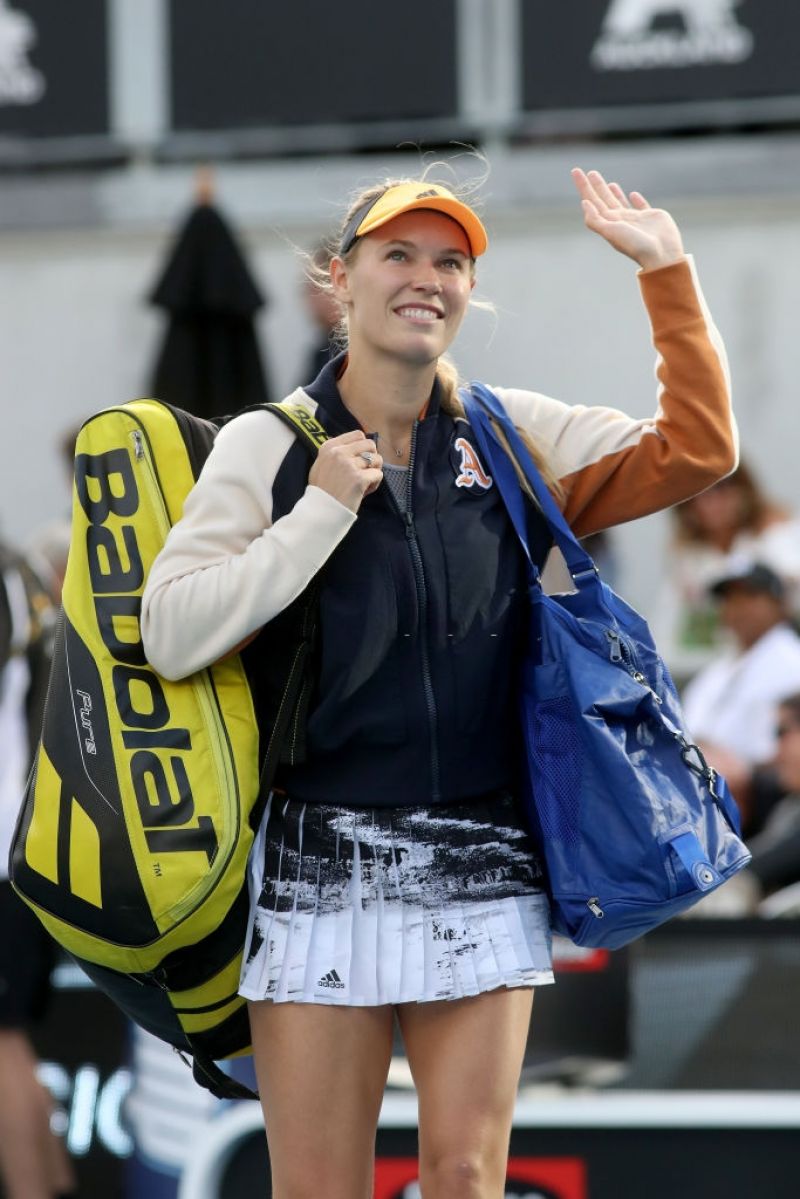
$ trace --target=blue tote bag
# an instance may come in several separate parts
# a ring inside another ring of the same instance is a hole
[[[739,814],[724,779],[709,767],[685,731],[678,696],[644,619],[601,580],[593,561],[570,530],[497,396],[482,384],[475,384],[461,396],[485,465],[499,489],[529,562],[530,636],[522,666],[521,709],[525,751],[524,800],[528,822],[545,868],[554,929],[580,946],[618,948],[693,905],[747,864],[751,857],[740,838]],[[576,590],[547,596],[527,547],[526,498],[509,453],[526,480],[566,562]]]

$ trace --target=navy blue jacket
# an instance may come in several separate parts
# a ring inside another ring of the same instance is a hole
[[[307,716],[307,761],[281,767],[276,783],[295,799],[358,806],[424,805],[462,800],[514,786],[519,750],[515,681],[524,650],[526,587],[521,551],[496,487],[461,469],[465,451],[458,441],[471,439],[469,425],[440,411],[437,383],[425,416],[413,429],[409,474],[410,513],[402,514],[386,483],[362,502],[358,518],[324,568],[315,685]],[[306,391],[317,406],[315,415],[332,437],[360,426],[342,402],[335,379],[341,363],[333,360]],[[286,455],[273,483],[273,520],[293,508],[307,484],[308,453],[298,441]],[[271,638],[284,636],[280,620],[267,627],[256,645],[268,670]],[[538,536],[543,561],[550,538],[543,523]]]

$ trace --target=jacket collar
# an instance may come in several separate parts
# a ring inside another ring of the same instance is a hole
[[[317,405],[317,416],[333,436],[361,427],[355,417],[345,405],[340,394],[337,381],[344,368],[347,354],[343,351],[326,364],[315,380],[303,389],[306,393]],[[430,398],[425,413],[424,421],[438,415],[441,399],[441,386],[437,377],[434,382]]]

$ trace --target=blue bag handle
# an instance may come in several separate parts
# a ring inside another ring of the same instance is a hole
[[[599,586],[598,573],[593,560],[575,536],[560,511],[525,445],[498,397],[484,383],[472,382],[469,390],[463,389],[460,394],[471,426],[487,460],[529,562],[524,495],[509,457],[497,438],[492,421],[500,425],[511,450],[533,493],[576,586],[580,587],[593,582]]]
[[[471,427],[489,471],[498,488],[525,555],[535,575],[539,573],[531,557],[528,543],[526,499],[510,458],[496,438],[496,434],[484,409],[476,404],[472,394],[462,390],[461,396]]]

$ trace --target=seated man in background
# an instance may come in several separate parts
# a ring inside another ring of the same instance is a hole
[[[754,834],[758,826],[756,797],[760,772],[768,768],[775,755],[774,713],[777,703],[800,689],[800,637],[791,625],[786,585],[779,575],[763,563],[733,557],[724,574],[711,584],[710,592],[719,605],[719,618],[733,642],[687,684],[682,697],[687,729],[700,746],[710,764],[726,776],[740,809],[745,836]]]
[[[777,745],[775,763],[777,776],[786,793],[773,808],[762,830],[748,842],[748,847],[753,855],[748,871],[757,878],[763,894],[770,894],[777,890],[800,882],[800,691],[782,700],[778,708],[775,729]]]

